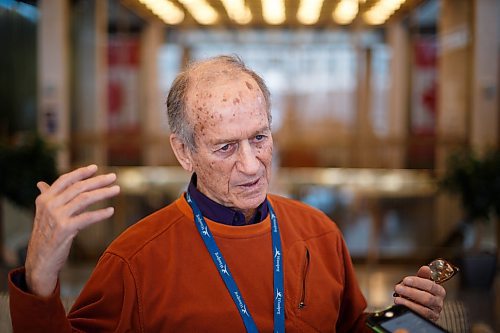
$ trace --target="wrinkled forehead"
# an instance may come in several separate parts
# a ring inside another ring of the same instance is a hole
[[[215,72],[210,72],[209,75],[203,75],[199,81],[191,83],[186,98],[187,117],[192,127],[196,142],[201,135],[206,138],[209,136],[213,139],[224,137],[234,138],[236,134],[241,135],[247,127],[251,126],[260,128],[270,125],[268,119],[265,99],[255,80],[248,74],[240,72],[236,74],[232,73],[223,73],[219,76],[214,76]]]
[[[263,105],[267,111],[265,98],[256,81],[250,74],[246,73],[239,67],[223,62],[211,62],[198,64],[190,70],[188,87],[186,95],[186,107],[188,121],[194,126],[199,122],[219,118],[222,111],[230,109],[235,112],[261,109]]]
[[[190,80],[193,86],[197,86],[200,85],[205,86],[208,84],[212,84],[234,80],[238,79],[240,77],[245,74],[241,69],[233,65],[227,63],[219,62],[215,62],[211,63],[203,63],[199,64],[191,69],[190,74]]]
[[[251,101],[258,104],[265,104],[265,99],[256,81],[250,75],[239,70],[221,68],[202,72],[190,79],[189,87],[186,96],[186,106],[189,112],[205,110],[206,111],[211,111],[215,108],[225,106],[230,100],[236,106],[245,99],[247,103]]]
[[[248,74],[242,71],[242,69],[230,64],[214,62],[216,63],[202,63],[192,69],[189,76],[189,80],[188,95],[192,95],[192,92],[216,91],[220,87],[226,86],[233,83],[241,82],[241,80],[250,81],[253,85],[257,86],[257,84],[253,78]]]

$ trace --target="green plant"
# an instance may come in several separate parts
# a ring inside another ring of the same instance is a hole
[[[457,259],[462,270],[461,279],[464,287],[486,289],[491,288],[497,271],[496,264],[499,253],[500,228],[496,225],[496,235],[487,233],[494,230],[494,225],[489,224],[489,229],[487,222],[495,224],[500,216],[500,149],[487,151],[484,155],[470,150],[460,150],[449,157],[445,174],[439,182],[441,189],[453,194],[459,195],[465,216],[463,220],[447,241],[448,244],[452,244],[454,238],[461,240],[460,251]]]
[[[57,171],[55,157],[55,150],[49,147],[47,143],[39,135],[25,140],[20,144],[12,145],[0,144],[0,195],[4,196],[19,206],[31,209],[34,205],[35,200],[39,193],[35,183],[42,180],[51,183],[57,178]]]
[[[497,217],[500,216],[500,150],[495,150],[491,150],[481,155],[471,150],[463,150],[452,154],[448,160],[446,172],[440,182],[441,188],[451,193],[458,194],[466,215],[465,217],[466,221],[482,220],[489,220],[493,212]]]

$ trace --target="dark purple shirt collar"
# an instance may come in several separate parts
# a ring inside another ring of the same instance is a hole
[[[247,225],[243,213],[224,206],[212,200],[198,190],[196,186],[197,184],[197,177],[194,173],[188,187],[188,192],[197,204],[203,216],[213,221],[227,225],[238,226]],[[268,207],[265,201],[259,205],[254,215],[250,220],[248,224],[254,224],[262,221],[268,216]]]

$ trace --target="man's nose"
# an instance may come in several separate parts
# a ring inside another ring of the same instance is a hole
[[[257,157],[256,151],[248,141],[243,141],[240,145],[238,160],[237,164],[238,166],[238,170],[246,174],[254,174],[258,172],[260,163]]]

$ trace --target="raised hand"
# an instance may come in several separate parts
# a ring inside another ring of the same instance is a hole
[[[445,289],[440,285],[431,280],[431,269],[427,266],[422,266],[418,271],[416,276],[409,276],[404,278],[400,283],[395,286],[395,293],[394,304],[402,304],[410,308],[428,319],[435,321],[438,319],[443,307],[443,304],[446,293]]]
[[[27,257],[25,265],[27,285],[31,292],[40,296],[48,296],[54,291],[60,270],[67,260],[72,242],[79,231],[90,225],[111,217],[115,210],[111,207],[87,211],[88,206],[103,200],[117,195],[120,191],[119,185],[112,185],[116,179],[116,175],[112,173],[104,175],[95,175],[98,169],[96,165],[89,165],[60,176],[51,186],[44,182],[39,182],[37,186],[41,193],[36,200],[36,212],[33,229],[28,247]]]

